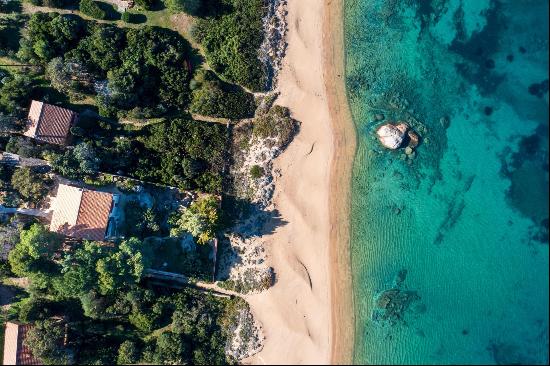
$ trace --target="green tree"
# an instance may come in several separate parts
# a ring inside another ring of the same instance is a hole
[[[78,248],[71,253],[65,255],[61,263],[61,270],[62,276],[56,287],[59,293],[67,297],[78,297],[98,287],[98,274],[96,271],[96,265],[99,259],[107,255],[102,245],[96,242],[89,241],[85,241],[82,247]]]
[[[32,91],[34,83],[28,75],[16,74],[13,76],[9,76],[3,79],[2,83],[0,83],[0,111],[6,114],[22,116],[24,112],[30,104]]]
[[[179,216],[172,219],[173,226],[170,232],[171,236],[180,236],[185,232],[189,232],[196,238],[198,243],[203,244],[214,238],[219,219],[219,203],[215,196],[207,195],[198,199],[187,208],[182,209]]]
[[[8,259],[13,272],[20,276],[25,276],[32,272],[40,271],[41,265],[40,261],[50,261],[54,253],[60,249],[62,243],[62,239],[58,234],[50,232],[42,224],[33,224],[29,229],[20,231],[20,241],[9,254]]]
[[[73,150],[73,155],[78,163],[80,171],[86,174],[94,174],[98,172],[99,166],[100,161],[95,150],[91,144],[87,142],[79,143]]]
[[[26,31],[26,37],[22,40],[18,55],[23,61],[31,61],[45,63],[57,56],[62,56],[68,51],[74,48],[85,33],[85,25],[83,21],[80,17],[70,14],[46,13],[33,13],[27,24]]]
[[[68,351],[63,345],[64,331],[64,327],[60,324],[48,319],[48,320],[36,322],[34,326],[28,331],[24,342],[31,351],[34,356],[40,359],[46,364],[56,365],[63,364],[68,364],[70,359]]]
[[[120,52],[125,46],[126,31],[122,28],[109,24],[89,24],[89,35],[80,41],[77,48],[74,52],[73,56],[83,63],[88,65],[92,69],[101,71],[101,75],[104,77],[107,71],[118,67],[121,63]]]
[[[158,224],[156,215],[153,209],[141,205],[139,201],[133,200],[126,203],[124,207],[124,223],[121,229],[122,232],[126,237],[135,236],[143,238],[157,234],[160,230],[160,225]]]
[[[80,177],[79,164],[71,150],[66,150],[63,154],[57,153],[51,153],[46,156],[46,160],[50,162],[53,170],[61,175],[70,179],[76,179]]]
[[[139,350],[135,343],[131,341],[124,341],[120,346],[118,351],[117,364],[123,365],[128,364],[136,364],[139,360]]]
[[[50,300],[40,297],[32,296],[20,302],[19,309],[19,319],[23,322],[33,322],[46,319],[54,315],[54,303]]]
[[[130,12],[124,11],[121,16],[121,20],[126,23],[131,23],[132,21],[132,14]]]
[[[243,86],[254,91],[261,91],[265,89],[267,72],[259,57],[259,52],[263,39],[263,25],[262,20],[266,10],[263,0],[224,0],[220,1],[231,11],[227,11],[216,17],[209,17],[199,20],[193,32],[194,38],[202,45],[208,63],[223,79]]]
[[[103,295],[112,293],[128,284],[140,282],[143,272],[146,268],[150,267],[152,259],[152,253],[149,247],[144,245],[138,238],[131,238],[120,243],[117,250],[107,256],[102,258],[97,261],[96,268],[99,278],[99,290]]]
[[[12,185],[24,199],[36,204],[44,198],[48,192],[48,186],[49,180],[43,176],[35,172],[29,167],[21,167],[14,172],[11,181]]]
[[[188,364],[190,360],[190,348],[180,335],[168,331],[159,335],[156,342],[155,362],[159,364]]]

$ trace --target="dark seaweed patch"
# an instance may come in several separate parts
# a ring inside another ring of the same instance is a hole
[[[486,25],[482,30],[474,34],[467,40],[462,17],[459,10],[455,15],[455,26],[457,30],[457,36],[449,47],[449,50],[462,56],[466,62],[456,64],[457,70],[464,78],[480,87],[481,93],[485,95],[494,92],[497,86],[505,79],[504,75],[500,75],[497,73],[495,61],[489,57],[498,51],[498,45],[503,31],[506,27],[506,21],[503,16],[501,11],[501,4],[496,0],[491,3],[491,7],[486,12]]]
[[[487,349],[492,355],[494,360],[497,365],[527,365],[532,364],[533,361],[530,359],[528,355],[522,353],[520,347],[511,344],[491,342],[487,348]]]
[[[542,242],[548,242],[548,207],[549,191],[547,174],[548,164],[548,137],[548,125],[539,125],[535,133],[529,136],[522,137],[518,143],[518,152],[509,151],[502,156],[502,174],[510,180],[511,184],[506,193],[509,204],[527,217],[532,219],[534,226],[530,239]]]
[[[534,83],[529,86],[528,90],[529,94],[536,96],[539,98],[545,97],[544,96],[547,92],[548,94],[549,86],[549,80],[547,79],[539,83]]]

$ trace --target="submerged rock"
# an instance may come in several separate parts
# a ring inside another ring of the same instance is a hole
[[[376,133],[381,144],[385,147],[394,150],[400,148],[404,142],[408,127],[405,123],[399,123],[398,125],[394,125],[389,123],[381,126],[377,129]]]
[[[403,290],[399,288],[394,288],[382,292],[376,300],[376,308],[373,314],[373,319],[377,321],[389,321],[391,325],[404,321],[405,312],[407,311],[413,302],[420,300],[420,296],[414,291]]]
[[[450,125],[450,119],[446,116],[440,118],[440,123],[443,128],[447,129]]]
[[[408,132],[409,142],[408,147],[415,149],[419,144],[419,137],[414,131],[410,130]]]

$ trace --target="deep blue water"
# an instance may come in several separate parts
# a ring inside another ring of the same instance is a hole
[[[345,0],[346,71],[348,96],[358,136],[358,148],[354,163],[352,187],[351,247],[356,318],[354,363],[437,364],[466,363],[473,364],[548,363],[548,308],[549,304],[548,235],[548,1],[540,0],[416,0]],[[383,149],[373,134],[376,126],[389,121],[407,121],[422,138],[413,158],[399,151]],[[384,122],[376,121],[377,115],[384,114]]]

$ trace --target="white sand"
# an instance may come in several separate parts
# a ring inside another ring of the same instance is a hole
[[[274,203],[285,223],[274,228],[274,233],[265,238],[270,264],[276,271],[277,283],[268,291],[247,297],[255,315],[262,324],[266,341],[262,351],[244,362],[255,364],[325,364],[349,360],[351,320],[347,254],[347,215],[335,221],[336,216],[345,214],[347,193],[349,185],[348,171],[344,169],[337,178],[340,188],[335,193],[335,180],[331,181],[331,164],[345,157],[350,165],[352,156],[338,153],[333,160],[334,147],[341,143],[341,132],[334,133],[334,93],[342,92],[343,84],[336,87],[333,79],[337,77],[333,71],[342,67],[337,47],[325,47],[324,43],[332,41],[323,38],[323,27],[339,25],[339,2],[334,0],[332,5],[321,0],[288,0],[288,49],[279,78],[278,88],[281,93],[277,103],[289,107],[294,118],[301,122],[301,130],[285,152],[275,161],[274,168],[280,170],[283,175],[276,180]],[[333,25],[325,24],[327,14],[333,6],[337,8]],[[330,199],[331,194],[341,194],[338,206]],[[334,230],[334,224],[339,224],[344,221],[343,230]],[[335,336],[341,338],[336,346],[332,340]],[[353,140],[346,151],[353,153]],[[330,87],[326,89],[325,80],[330,80]],[[341,36],[337,30],[331,37]],[[344,104],[346,99],[335,98]],[[331,286],[331,281],[337,281],[335,287]],[[336,247],[345,249],[335,251]],[[332,68],[328,72],[324,67]]]

